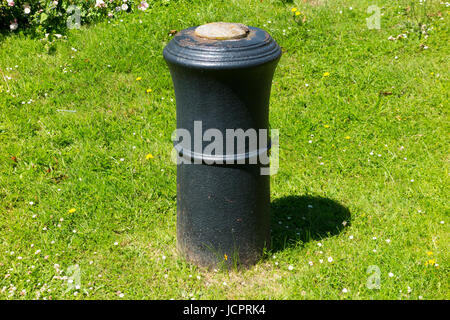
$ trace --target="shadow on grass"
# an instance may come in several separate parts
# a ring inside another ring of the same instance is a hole
[[[350,226],[351,215],[349,210],[334,200],[320,197],[304,196],[288,196],[274,200],[271,204],[272,253],[291,247],[297,246],[313,240],[318,240],[335,235],[339,234],[345,226]]]

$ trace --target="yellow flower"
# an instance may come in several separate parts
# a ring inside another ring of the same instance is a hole
[[[72,214],[72,213],[76,212],[76,209],[74,208],[70,208],[72,209],[68,210],[68,213]]]
[[[297,16],[299,16],[301,13],[302,12],[296,11],[295,14]]]
[[[350,139],[350,136],[346,136],[345,139],[348,139],[346,140]]]
[[[322,75],[325,77],[331,76],[330,75],[330,73],[328,72],[326,72]]]
[[[150,153],[146,155],[146,159],[149,160],[149,159],[153,159],[155,157]]]
[[[437,262],[436,261],[435,259],[432,259],[428,261],[428,264],[433,265]]]
[[[325,128],[329,128],[330,126],[326,124],[324,126]]]
[[[224,259],[227,260],[228,258],[228,257],[225,253],[224,255]]]
[[[428,251],[425,253],[429,256],[433,255],[433,252],[432,251]]]
[[[291,9],[292,12],[296,12],[297,11],[297,7],[296,9],[295,7]]]
[[[138,81],[142,80],[142,77],[138,77],[137,76],[136,81]]]
[[[147,93],[151,93],[152,92],[152,88],[151,90],[150,88],[146,90]]]

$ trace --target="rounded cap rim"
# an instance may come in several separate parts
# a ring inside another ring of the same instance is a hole
[[[210,39],[197,36],[195,32],[197,27],[188,28],[178,32],[164,49],[163,55],[167,62],[188,67],[195,67],[208,69],[225,69],[247,67],[266,63],[278,59],[281,55],[281,49],[273,38],[264,30],[254,27],[248,26],[249,31],[246,37],[235,39],[226,40]]]

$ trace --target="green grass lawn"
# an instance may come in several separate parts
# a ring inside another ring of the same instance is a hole
[[[393,299],[449,299],[448,140],[449,8],[437,1],[389,1],[385,0],[287,1],[178,1],[67,33],[67,40],[59,40],[50,54],[42,41],[19,35],[4,35],[0,42],[0,299]],[[270,127],[280,129],[280,170],[271,179],[273,249],[256,265],[246,270],[202,270],[183,261],[176,253],[176,167],[170,160],[176,108],[172,82],[161,51],[171,38],[168,32],[214,21],[238,22],[266,29],[284,50],[274,78],[270,106]],[[366,24],[368,6],[375,4],[381,8],[381,29],[369,30]],[[304,25],[294,22],[291,8],[296,7],[307,16]],[[378,274],[380,281],[379,289],[366,287]],[[387,39],[406,33],[408,38]]]

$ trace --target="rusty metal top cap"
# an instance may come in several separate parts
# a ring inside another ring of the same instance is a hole
[[[246,68],[270,62],[278,59],[281,55],[281,49],[272,37],[264,30],[254,27],[248,26],[238,23],[215,22],[196,27],[187,28],[177,33],[174,37],[164,49],[163,53],[164,57],[168,63],[187,67],[205,69],[223,69]]]
[[[249,32],[249,28],[243,24],[237,23],[215,22],[199,26],[195,30],[195,35],[204,38],[216,40],[231,40],[243,38],[247,36]]]

